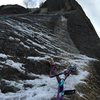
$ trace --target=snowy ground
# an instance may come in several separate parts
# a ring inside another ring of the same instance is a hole
[[[55,78],[51,78],[48,76],[41,75],[41,76],[39,75],[35,75],[39,77],[39,79],[31,80],[18,81],[20,82],[18,83],[17,83],[14,81],[8,81],[8,82],[17,87],[20,87],[21,89],[22,90],[16,93],[8,93],[6,94],[0,93],[0,100],[51,100],[51,98],[56,96],[57,90],[57,82]],[[71,75],[66,79],[65,84],[65,89],[74,89],[76,84],[82,83],[86,83],[82,80],[85,79],[89,74],[90,73],[83,69],[86,68],[90,62],[96,60],[91,58],[90,58],[84,55],[74,55],[75,58],[74,59],[70,59],[67,57],[66,57],[60,62],[64,63],[71,62],[69,63],[77,65],[78,71],[78,75]],[[8,59],[6,58],[10,55],[7,55],[0,53],[0,58],[6,59],[6,62],[0,61],[1,63],[5,63],[6,65],[10,65],[10,66],[19,70],[23,72],[23,70],[25,69],[21,68],[22,64]],[[23,84],[32,84],[33,86],[33,88],[27,88],[25,91],[22,87]],[[42,58],[28,57],[27,59],[41,60],[46,59],[46,57]],[[78,59],[75,59],[76,58]]]
[[[83,81],[89,74],[89,72],[85,70],[88,65],[90,62],[96,60],[83,55],[78,55],[71,54],[67,52],[61,48],[59,48],[60,42],[62,42],[63,41],[58,41],[60,37],[56,37],[56,34],[50,34],[51,30],[47,30],[49,29],[44,25],[38,23],[36,22],[46,21],[46,19],[51,21],[51,17],[50,19],[46,18],[44,18],[44,20],[37,18],[28,19],[30,18],[21,17],[21,21],[23,18],[25,22],[21,22],[12,18],[8,17],[10,18],[7,18],[0,20],[0,23],[2,23],[7,26],[8,26],[13,30],[8,29],[7,31],[14,33],[15,34],[20,37],[32,37],[30,39],[26,38],[28,39],[26,41],[22,41],[21,39],[11,36],[8,37],[10,41],[15,42],[16,42],[28,50],[32,47],[34,47],[34,50],[40,54],[42,55],[46,55],[43,57],[33,57],[31,56],[26,58],[29,60],[36,61],[47,60],[48,57],[56,57],[61,60],[60,62],[56,62],[57,64],[62,65],[67,65],[68,63],[75,64],[77,67],[78,71],[78,75],[71,75],[66,79],[65,84],[65,89],[74,89],[77,84],[82,83],[86,83]],[[36,75],[33,73],[28,73],[28,75],[32,75],[37,76],[40,78],[33,80],[23,80],[25,81],[20,80],[16,82],[15,81],[11,81],[5,80],[12,86],[18,87],[22,90],[16,93],[5,93],[7,94],[0,93],[0,100],[51,100],[51,98],[55,97],[57,93],[57,82],[55,78],[51,78],[48,76],[40,75]],[[18,62],[16,62],[12,60],[14,58],[9,55],[4,54],[0,53],[0,62],[2,65],[0,65],[0,71],[3,67],[3,64],[4,64],[12,68],[14,68],[21,72],[21,73],[25,73],[25,68],[23,67],[24,63]],[[31,88],[25,88],[24,89],[23,84],[31,84],[34,86]],[[64,17],[60,17],[62,22],[66,20],[67,21]],[[31,22],[35,24],[31,25],[30,23]],[[3,32],[7,32],[3,30],[2,30],[0,31]],[[57,54],[59,54],[59,56],[54,56]],[[69,44],[67,44],[69,47],[70,48]],[[35,23],[34,21],[36,19]],[[29,23],[25,23],[28,22],[29,22]],[[35,42],[34,40],[35,37]],[[69,40],[71,41],[70,38]],[[75,47],[74,49],[76,50]],[[63,29],[62,31],[64,31]],[[68,43],[70,43],[69,41]],[[81,93],[80,94],[81,96]]]

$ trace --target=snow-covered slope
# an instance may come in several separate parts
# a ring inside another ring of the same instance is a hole
[[[7,94],[0,93],[0,100],[30,100],[51,100],[51,98],[55,97],[57,92],[57,86],[58,86],[57,82],[55,78],[50,78],[47,74],[46,76],[44,75],[40,75],[32,73],[30,74],[40,78],[32,80],[19,80],[18,82],[14,81],[11,81],[5,80],[7,84],[11,85],[9,86],[14,86],[20,88],[21,90],[15,93],[5,93]],[[86,70],[91,61],[95,61],[96,60],[83,55],[71,55],[72,57],[69,58],[65,56],[66,57],[61,56],[57,56],[58,58],[62,58],[61,61],[62,64],[69,64],[67,63],[75,64],[77,67],[78,71],[78,75],[70,75],[65,82],[65,89],[75,89],[75,86],[80,83],[84,83],[87,84],[85,83],[87,82],[83,81],[89,74],[90,73]],[[8,65],[10,66],[8,67],[12,67],[22,72],[22,74],[24,69],[22,68],[22,64],[16,62],[16,63],[8,59],[7,58],[8,55],[2,54],[0,54],[0,58],[6,59],[5,63],[4,61],[1,61],[0,63],[2,63]],[[28,57],[28,59],[33,59],[34,61],[36,60],[38,61],[43,60],[47,60],[47,57],[43,58],[45,57],[40,57],[36,58],[36,57],[31,58],[33,57]],[[77,90],[77,92],[80,96],[84,95],[81,93],[80,94]],[[28,87],[27,87],[28,85],[32,86],[32,88]],[[0,66],[1,70],[3,66]],[[25,84],[27,84],[27,85],[25,88]],[[63,54],[66,55],[66,54],[67,53]],[[68,55],[70,56],[70,54]],[[66,67],[67,69],[67,66]]]
[[[91,65],[94,61],[98,61],[96,59],[90,58],[85,55],[80,54],[80,49],[76,48],[80,45],[75,44],[68,29],[68,24],[71,17],[70,17],[72,13],[70,12],[66,12],[62,14],[34,14],[30,13],[30,14],[0,16],[0,87],[1,91],[0,96],[0,100],[49,100],[53,99],[56,95],[57,91],[57,82],[55,78],[51,78],[49,77],[50,67],[48,61],[49,58],[53,58],[56,64],[60,70],[64,70],[68,68],[69,64],[73,64],[73,65],[77,66],[78,71],[78,75],[70,75],[65,82],[65,89],[76,89],[76,92],[75,97],[79,97],[79,100],[83,99],[88,100],[86,97],[88,93],[84,93],[82,89],[77,85],[81,85],[85,87],[88,85],[88,78],[91,73],[90,71],[91,67]],[[76,32],[76,27],[75,30],[71,30],[71,32]],[[69,98],[65,96],[65,100]],[[73,24],[69,24],[73,26],[75,23]],[[84,44],[84,47],[86,47],[86,44]],[[72,12],[75,13],[75,11]]]

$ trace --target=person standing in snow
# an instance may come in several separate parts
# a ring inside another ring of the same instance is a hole
[[[66,71],[64,71],[63,75],[64,73],[64,78],[62,78],[58,75],[57,74],[57,68],[55,63],[53,59],[49,59],[51,60],[49,62],[51,67],[50,76],[53,75],[55,75],[56,78],[58,83],[58,89],[57,98],[55,99],[59,100],[63,100],[63,96],[66,94],[71,94],[75,93],[75,90],[64,90],[64,84],[66,79],[69,75],[74,73],[75,69],[74,67],[74,70],[71,68]]]

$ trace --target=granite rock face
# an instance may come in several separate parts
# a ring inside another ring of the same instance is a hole
[[[48,8],[48,12],[52,12],[62,10],[67,10],[65,11],[73,10],[74,9],[72,4],[71,4],[70,0],[46,0],[48,1],[44,1],[46,2],[40,7],[43,8],[47,7]]]
[[[19,89],[15,87],[11,88],[10,85],[4,85],[6,84],[6,80],[13,81],[26,80],[30,79],[33,80],[40,77],[37,75],[49,75],[50,69],[50,64],[48,63],[48,59],[50,58],[54,58],[55,62],[56,62],[57,66],[63,66],[62,69],[66,68],[65,67],[64,64],[67,65],[70,58],[71,60],[75,59],[76,61],[82,58],[77,58],[77,55],[83,54],[88,56],[90,57],[94,57],[100,59],[100,40],[95,30],[87,16],[85,14],[80,5],[74,0],[47,0],[38,10],[38,11],[28,13],[25,9],[20,10],[15,7],[17,6],[13,6],[17,12],[13,12],[13,10],[9,10],[9,6],[2,7],[1,5],[0,10],[0,61],[0,83],[5,79],[5,84],[0,84],[0,88],[1,87],[3,86],[5,87],[0,90],[4,92],[4,93],[13,91],[14,92],[19,91]],[[32,85],[26,83],[26,87],[32,87]],[[46,12],[42,13],[40,12],[44,10]],[[76,99],[79,95],[77,93]],[[84,100],[82,97],[82,99],[78,99],[80,100]],[[90,100],[88,99],[84,99],[86,100]],[[7,91],[6,89],[7,86]]]
[[[100,40],[94,28],[89,19],[85,14],[83,10],[79,4],[74,0],[48,0],[44,3],[43,7],[44,7],[48,9],[48,13],[57,13],[67,19],[67,29],[66,33],[69,32],[69,35],[71,39],[77,48],[81,53],[86,54],[89,56],[96,57],[100,58],[99,52],[100,48]],[[64,26],[65,28],[65,25]]]

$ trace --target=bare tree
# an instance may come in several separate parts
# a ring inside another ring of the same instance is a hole
[[[28,0],[23,0],[23,4],[27,7],[25,8],[28,8]]]
[[[23,2],[26,7],[26,8],[33,7],[35,6],[36,2],[36,0],[23,0]]]

